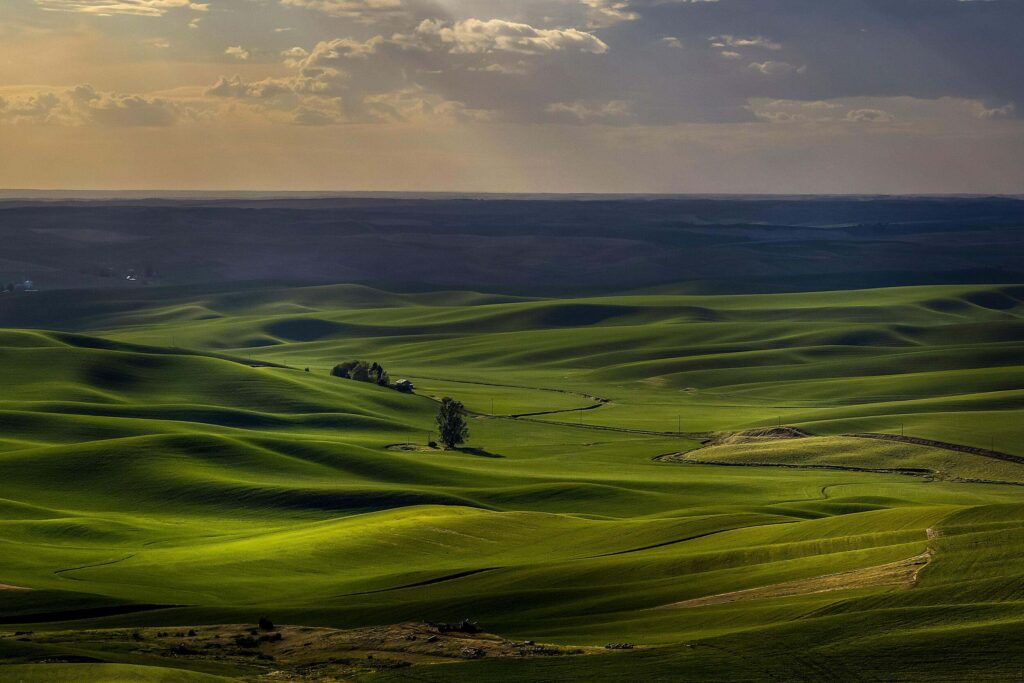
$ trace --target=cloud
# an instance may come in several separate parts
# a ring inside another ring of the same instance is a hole
[[[528,64],[522,59],[512,63],[494,63],[483,66],[473,66],[467,67],[468,70],[474,72],[493,73],[514,76],[522,76],[529,73]]]
[[[957,127],[965,131],[985,126],[988,118],[985,113],[991,110],[980,101],[961,98],[948,98],[926,99],[906,97],[858,97],[830,100],[802,101],[798,100],[753,98],[749,102],[750,108],[759,119],[770,122],[801,121],[818,124],[886,124],[898,122],[903,129],[925,130],[935,126]]]
[[[63,102],[61,97],[51,92],[31,94],[7,99],[0,99],[0,122],[19,124],[26,123],[44,124],[53,121]]]
[[[748,65],[749,69],[766,76],[773,77],[788,75],[794,73],[805,73],[806,67],[802,66],[798,67],[788,62],[770,60],[763,62],[754,62]]]
[[[225,49],[224,54],[239,60],[245,61],[251,59],[251,52],[241,46],[231,46]]]
[[[215,84],[204,91],[205,96],[244,99],[251,99],[264,100],[304,91],[295,79],[266,79],[250,82],[243,81],[238,75],[227,77],[221,76]]]
[[[603,54],[609,50],[608,45],[591,33],[572,28],[562,29],[542,29],[526,24],[497,19],[486,20],[469,19],[447,24],[439,20],[424,20],[416,29],[415,36],[425,43],[431,44],[437,40],[453,54],[477,54],[497,52],[509,52],[535,55],[554,52],[571,51],[594,54]]]
[[[991,108],[982,107],[977,115],[979,119],[988,120],[992,120],[1011,119],[1016,118],[1017,112],[1016,104],[1011,103],[999,107]]]
[[[344,113],[340,105],[333,110],[325,108],[315,108],[303,105],[297,108],[292,115],[292,122],[297,125],[310,126],[321,126],[338,124],[345,122]]]
[[[578,101],[554,103],[546,107],[545,111],[553,115],[558,120],[587,123],[598,122],[624,122],[632,117],[632,107],[630,102],[623,100],[614,100],[600,103]]]
[[[894,117],[886,111],[875,109],[860,109],[849,111],[846,115],[845,120],[850,122],[859,123],[884,123],[893,121]]]
[[[371,95],[365,98],[363,105],[368,116],[375,120],[383,122],[439,122],[450,123],[462,121],[485,121],[491,116],[489,112],[469,109],[461,102],[450,101],[436,94],[430,93],[420,88],[412,87],[393,91]]]
[[[87,99],[80,108],[90,120],[101,125],[128,127],[162,127],[174,125],[182,116],[181,108],[176,104],[162,98],[149,98],[139,95],[105,95],[97,93],[86,85]],[[77,98],[81,88],[75,90]]]
[[[581,0],[582,3],[592,10],[592,18],[591,25],[597,27],[628,21],[635,21],[641,16],[630,8],[630,2],[623,0]]]
[[[727,35],[714,36],[710,38],[713,47],[718,48],[744,48],[748,47],[759,48],[774,51],[782,50],[782,45],[778,43],[761,36],[747,37],[741,37],[725,34]]]
[[[666,47],[678,49],[682,49],[683,45],[679,38],[672,36],[668,36],[661,38],[661,44]]]
[[[155,17],[162,16],[169,10],[186,8],[196,11],[208,11],[210,5],[206,3],[195,3],[190,0],[35,0],[35,4],[45,10],[51,11],[74,12],[108,16],[118,14],[124,14]]]
[[[405,11],[402,0],[279,0],[282,5],[316,10],[332,16],[352,18],[364,20],[377,16],[403,14]]]
[[[376,53],[378,49],[385,41],[382,36],[376,36],[364,41],[359,41],[349,38],[341,38],[318,43],[311,52],[307,52],[301,48],[292,48],[290,58],[297,64],[307,66],[334,64],[352,59],[364,59]],[[306,52],[305,57],[298,57],[299,51]]]
[[[292,67],[298,66],[311,54],[303,48],[299,47],[293,47],[286,50],[281,51],[281,57],[283,58],[286,65]]]
[[[92,85],[84,84],[67,90],[56,92],[51,91],[25,94],[5,100],[0,108],[0,122],[10,124],[63,125],[75,126],[89,124],[118,127],[164,127],[173,125],[183,119],[196,117],[196,112],[176,102],[163,98],[131,94],[99,92]]]

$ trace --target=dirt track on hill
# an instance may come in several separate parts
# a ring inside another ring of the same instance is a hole
[[[672,609],[701,607],[750,600],[785,597],[880,586],[900,586],[908,590],[916,585],[918,574],[930,561],[933,551],[929,548],[920,554],[903,560],[865,568],[775,584],[686,600],[663,606]],[[928,540],[935,538],[933,529],[927,529]]]

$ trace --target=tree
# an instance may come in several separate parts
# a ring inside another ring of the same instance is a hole
[[[441,402],[436,419],[440,441],[447,449],[451,449],[460,444],[465,442],[469,435],[469,429],[464,417],[465,409],[461,402],[449,397],[444,397]]]
[[[377,362],[370,363],[362,360],[354,360],[336,365],[331,372],[332,376],[376,384],[382,386],[388,386],[390,381],[389,375],[385,369]]]

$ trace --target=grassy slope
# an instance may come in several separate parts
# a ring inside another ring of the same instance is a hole
[[[1005,451],[1024,452],[1020,415],[1019,289],[950,287],[754,297],[645,296],[581,301],[504,301],[464,294],[394,295],[349,286],[234,295],[84,316],[79,331],[96,331],[118,343],[53,333],[0,330],[0,360],[8,370],[0,406],[1,582],[38,590],[0,593],[0,619],[43,629],[63,611],[71,626],[251,621],[264,612],[283,622],[344,626],[472,616],[503,635],[584,644],[629,640],[655,649],[568,661],[485,662],[415,671],[414,675],[449,680],[503,677],[544,680],[590,677],[742,678],[843,676],[952,679],[970,669],[1001,678],[1020,660],[992,656],[994,644],[1024,628],[1020,612],[1024,513],[1020,487],[939,482],[892,474],[666,464],[650,458],[698,445],[677,437],[588,429],[593,424],[674,431],[680,413],[687,431],[702,431],[774,422],[776,414],[820,432],[900,428],[916,435],[987,446],[985,431],[992,429]],[[493,456],[391,452],[387,444],[425,440],[435,406],[429,399],[326,377],[326,367],[354,355],[380,360],[396,374],[414,376],[425,393],[463,396],[473,410],[507,414],[594,406],[590,394],[613,399],[608,406],[523,420],[473,418],[473,444]],[[925,550],[928,528],[940,530],[935,556],[913,591],[876,588],[680,610],[654,609],[672,602],[905,559]],[[735,445],[727,456],[742,461],[956,468],[966,478],[1019,480],[1019,466],[881,443],[808,440],[763,460]],[[277,362],[294,368],[254,368],[227,360],[140,347],[170,343]],[[960,661],[933,656],[953,638],[968,645]],[[15,662],[41,656],[1,642],[0,652]],[[898,647],[920,655],[896,660],[885,654]],[[173,606],[128,613],[130,604]]]

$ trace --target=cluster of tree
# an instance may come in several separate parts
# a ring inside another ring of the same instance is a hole
[[[436,420],[440,441],[447,449],[451,449],[464,442],[469,437],[469,430],[465,418],[465,408],[461,402],[445,396],[441,401]]]
[[[336,365],[331,372],[332,376],[376,384],[380,386],[388,386],[391,380],[386,370],[376,362],[370,362],[359,360],[353,360]]]

